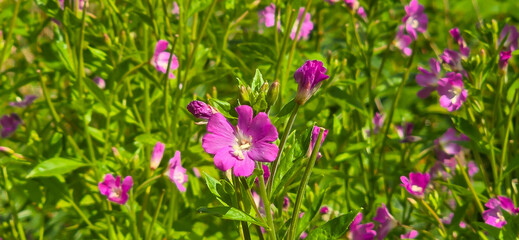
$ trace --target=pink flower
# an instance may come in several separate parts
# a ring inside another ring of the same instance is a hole
[[[0,125],[2,126],[1,135],[2,138],[6,138],[10,136],[15,132],[18,127],[18,125],[22,124],[22,121],[20,117],[15,113],[11,113],[10,115],[4,114],[0,120]]]
[[[421,138],[417,136],[411,136],[412,132],[414,125],[415,124],[409,123],[405,123],[403,126],[399,125],[397,125],[395,126],[397,133],[401,140],[399,141],[402,143],[407,143],[419,141]]]
[[[301,239],[305,239],[307,237],[307,233],[305,231],[301,233],[300,238]]]
[[[357,13],[362,19],[367,20],[367,15],[364,8],[363,7],[359,7],[357,11]]]
[[[286,195],[283,200],[283,205],[282,207],[283,211],[288,211],[289,209],[290,204],[290,200]]]
[[[438,154],[442,152],[450,156],[452,156],[458,154],[461,150],[461,146],[457,144],[457,142],[462,141],[467,141],[471,140],[465,135],[461,133],[458,137],[457,135],[457,131],[453,128],[449,128],[441,137],[435,140],[436,149],[437,153]]]
[[[454,216],[454,213],[451,212],[449,215],[441,219],[442,223],[448,225],[449,223],[450,225]]]
[[[443,61],[445,63],[450,66],[451,70],[455,72],[461,73],[464,72],[463,67],[461,63],[461,57],[459,53],[453,50],[447,49],[445,49],[443,53],[440,57]]]
[[[275,14],[276,8],[274,4],[275,3],[272,3],[269,5],[264,9],[258,12],[259,22],[260,24],[264,24],[267,28],[275,25]],[[281,28],[281,23],[278,17],[278,29]]]
[[[514,51],[519,48],[518,47],[518,42],[519,34],[516,27],[511,25],[506,24],[500,33],[499,40],[500,45],[502,43],[504,48],[508,51]],[[502,41],[505,40],[503,44]],[[505,36],[506,37],[506,41],[505,38]]]
[[[195,117],[200,119],[204,119],[208,120],[211,116],[218,112],[216,109],[202,101],[195,100],[195,101],[190,102],[187,106],[187,110]]]
[[[181,155],[180,151],[176,151],[174,157],[170,159],[168,169],[169,167],[169,172],[168,174],[170,179],[173,184],[174,182],[180,192],[185,192],[186,190],[185,186],[184,184],[188,182],[188,177],[186,173],[186,169],[181,166]]]
[[[406,16],[401,21],[404,22],[406,30],[413,40],[416,40],[417,36],[417,32],[424,33],[427,29],[428,19],[426,14],[424,13],[424,9],[423,5],[419,4],[417,0],[412,0],[409,5],[405,6]]]
[[[401,50],[406,56],[410,56],[412,53],[412,49],[408,47],[412,43],[413,39],[410,36],[406,35],[405,35],[403,31],[404,27],[405,26],[401,25],[399,26],[399,30],[395,38],[394,42],[395,46]]]
[[[379,223],[379,224],[377,232],[377,239],[381,240],[385,238],[390,231],[397,225],[396,221],[392,215],[389,212],[385,204],[383,202],[381,207],[377,208],[377,211],[376,216],[372,219],[375,221]]]
[[[373,240],[377,233],[377,232],[373,230],[374,226],[374,223],[372,223],[360,224],[362,220],[363,216],[361,212],[358,213],[358,214],[350,225],[350,239],[355,240]]]
[[[242,105],[235,108],[238,113],[238,123],[236,127],[230,124],[222,114],[218,113],[214,114],[209,120],[207,127],[208,133],[203,137],[202,146],[207,153],[214,154],[214,162],[217,168],[223,171],[226,171],[232,167],[235,176],[250,176],[255,168],[254,161],[265,162],[270,162],[274,161],[278,153],[278,147],[273,143],[278,137],[277,129],[272,124],[266,113],[260,112],[253,119],[253,111],[251,107],[246,105]]]
[[[310,146],[307,154],[308,158],[310,156],[317,141],[318,136],[320,131],[320,127],[316,126],[314,126],[312,132]],[[328,131],[326,128],[323,132],[323,134],[319,148],[323,143],[328,133]],[[323,155],[319,152],[318,151],[317,158],[318,159],[320,159],[322,156]]]
[[[327,206],[323,206],[323,208],[322,206],[319,212],[321,213],[319,214],[327,214],[329,212],[329,208]]]
[[[501,196],[498,196],[498,198],[491,198],[485,205],[488,209],[483,212],[483,218],[486,223],[497,228],[501,228],[508,223],[507,222],[502,214],[502,210],[504,210],[511,214],[515,215],[519,212],[519,208],[515,208],[513,201],[509,198]]]
[[[112,174],[106,174],[103,182],[100,182],[98,186],[101,194],[107,196],[108,200],[122,205],[126,203],[129,197],[128,192],[133,185],[133,180],[131,176],[125,177],[121,185],[121,176],[119,176],[115,179]]]
[[[438,82],[438,92],[440,96],[440,105],[444,108],[451,112],[459,109],[466,100],[468,95],[468,91],[463,87],[462,75],[460,73],[448,72],[445,78],[441,78]]]
[[[300,105],[302,105],[318,90],[321,85],[323,81],[329,78],[329,76],[325,74],[327,70],[323,65],[322,61],[314,60],[307,61],[299,68],[298,68],[294,74],[294,78],[298,85],[297,93],[295,101]]]
[[[358,0],[344,0],[345,3],[348,8],[354,11],[355,11],[359,8],[359,4]]]
[[[173,7],[171,13],[174,15],[179,15],[180,12],[179,7],[177,2],[175,2],[177,1],[173,2]]]
[[[308,38],[310,34],[313,29],[313,24],[311,20],[311,16],[309,12],[307,12],[304,19],[300,29],[300,31],[297,37],[297,41],[298,40],[302,37],[306,39],[307,38]],[[296,34],[298,26],[302,18],[302,16],[304,12],[304,7],[299,8],[299,13],[297,18],[293,26],[291,32],[290,37],[293,41],[296,37],[295,34]]]
[[[414,230],[411,230],[410,232],[403,234],[399,237],[402,239],[415,239],[418,235],[418,231]]]
[[[150,163],[150,169],[154,170],[159,166],[162,159],[165,148],[165,144],[161,143],[162,142],[157,142],[153,150]]]
[[[468,48],[466,43],[460,33],[458,28],[454,28],[449,31],[449,32],[453,38],[457,43],[459,46],[461,54],[465,57],[468,57],[470,53],[470,48]]]
[[[200,178],[201,176],[199,169],[197,167],[193,167],[192,170],[195,176],[195,177]]]
[[[94,78],[93,81],[100,89],[105,89],[106,85],[105,81],[100,76],[99,78],[98,76]]]
[[[418,69],[421,73],[416,75],[416,81],[420,86],[425,87],[417,93],[418,97],[423,98],[427,98],[432,92],[436,90],[438,85],[439,75],[441,68],[440,62],[433,58],[432,57],[429,61],[431,71],[429,71],[421,67],[418,67]]]
[[[508,60],[510,59],[512,55],[511,56],[511,51],[501,51],[499,55],[499,61],[498,65],[500,70],[503,71],[507,68],[508,64]]]
[[[331,5],[332,5],[340,1],[341,0],[324,0],[327,2]]]
[[[170,53],[165,50],[168,48],[169,43],[165,40],[159,40],[156,45],[154,54],[151,60],[151,65],[155,67],[159,72],[166,73],[167,71],[168,62],[170,57]],[[173,55],[171,61],[169,74],[169,78],[175,78],[175,76],[172,72],[172,70],[176,70],[179,66],[177,58],[175,55]]]
[[[22,101],[10,102],[9,105],[13,107],[17,107],[21,108],[26,107],[32,104],[33,102],[37,97],[36,95],[26,95]]]
[[[415,172],[411,172],[409,176],[409,180],[406,176],[401,176],[401,180],[402,182],[401,186],[405,187],[408,192],[413,195],[419,198],[423,198],[424,196],[425,191],[430,180],[430,176],[429,173],[421,174],[423,173]]]
[[[468,170],[469,176],[472,177],[477,173],[479,172],[479,169],[474,161],[469,161],[467,166]]]

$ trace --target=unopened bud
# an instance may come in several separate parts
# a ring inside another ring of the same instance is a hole
[[[295,80],[298,84],[297,94],[295,100],[297,104],[302,105],[318,90],[321,85],[323,81],[329,78],[326,74],[326,69],[323,65],[323,63],[317,60],[313,60],[311,61],[307,61],[295,72],[294,76]]]
[[[0,146],[0,152],[2,152],[10,155],[15,153],[14,152],[13,150],[9,148],[4,146]]]
[[[200,119],[204,119],[208,120],[211,116],[218,112],[217,110],[204,102],[196,100],[191,102],[187,105],[187,110],[195,117]]]
[[[150,164],[150,169],[155,170],[159,165],[163,157],[164,149],[165,151],[165,146],[163,143],[159,142],[157,142],[153,150],[153,151]]]
[[[241,86],[239,87],[239,91],[240,103],[242,104],[246,104],[250,103],[250,98],[248,88],[245,87],[245,86]]]
[[[271,84],[267,94],[266,99],[266,100],[270,107],[271,106],[275,104],[277,100],[279,95],[279,91],[280,85],[278,81],[277,80]]]
[[[122,157],[120,153],[116,147],[112,147],[112,151],[115,159],[120,159],[118,160],[122,159]]]

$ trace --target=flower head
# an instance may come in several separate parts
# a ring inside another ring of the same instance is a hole
[[[289,209],[290,204],[290,200],[286,195],[283,200],[283,204],[282,207],[283,211],[288,211]]]
[[[417,0],[411,0],[410,5],[405,6],[406,16],[401,21],[404,22],[407,33],[415,40],[417,37],[417,32],[424,33],[427,29],[428,19],[426,14],[424,13],[424,9],[423,5],[419,4]]]
[[[468,57],[470,52],[470,48],[468,48],[466,43],[460,33],[459,29],[458,28],[454,28],[449,31],[449,32],[453,38],[457,43],[459,45],[460,51],[460,52],[464,57]]]
[[[404,27],[405,26],[401,25],[399,26],[399,30],[396,36],[394,41],[394,45],[399,49],[407,56],[410,56],[412,53],[412,49],[408,46],[412,43],[413,39],[409,36],[403,33]]]
[[[165,73],[167,72],[168,63],[171,54],[165,50],[168,48],[169,43],[165,40],[159,40],[156,45],[154,54],[151,60],[151,64],[160,72]],[[173,57],[172,55],[171,60],[169,75],[168,78],[175,78],[175,76],[172,72],[172,70],[176,70],[179,66],[177,58],[173,53]]]
[[[355,11],[359,8],[359,4],[358,0],[344,0],[345,3],[348,8],[354,11]]]
[[[468,95],[468,91],[464,87],[462,79],[462,75],[460,73],[448,72],[445,78],[441,78],[438,82],[438,92],[440,96],[440,105],[444,108],[451,112],[459,109],[466,100]]]
[[[314,126],[312,132],[311,138],[310,147],[308,151],[307,156],[310,156],[314,148],[317,141],[318,136],[320,131],[320,127],[316,126]],[[322,145],[328,133],[328,130],[326,129],[323,130],[323,135],[321,141],[320,146]],[[318,151],[317,158],[318,159],[322,157],[322,154],[319,152]]]
[[[381,207],[377,208],[377,212],[375,217],[372,219],[380,224],[379,225],[377,232],[377,239],[381,240],[385,238],[388,233],[397,225],[396,221],[392,215],[389,212],[385,204],[383,202]]]
[[[195,100],[195,101],[190,102],[187,106],[187,110],[195,117],[200,119],[204,119],[208,120],[211,116],[218,112],[216,109],[202,101]]]
[[[363,7],[359,7],[357,11],[357,13],[362,19],[367,20],[367,15],[364,8]]]
[[[276,8],[274,4],[275,3],[272,3],[269,5],[264,9],[258,12],[259,22],[260,24],[264,24],[267,28],[275,25],[275,14]],[[278,22],[277,24],[279,29],[281,27],[281,23],[278,18]]]
[[[469,176],[472,177],[477,173],[479,172],[479,169],[474,161],[469,161],[467,166],[468,170]]]
[[[178,4],[175,0],[173,3],[172,11],[170,12],[174,15],[179,15],[180,11]]]
[[[415,239],[418,235],[418,231],[414,230],[411,230],[410,232],[403,234],[401,234],[400,238],[403,239]]]
[[[150,163],[150,169],[154,170],[159,166],[162,159],[165,148],[165,144],[161,143],[162,142],[157,142],[153,150]]]
[[[515,208],[513,202],[510,198],[502,196],[498,196],[498,198],[491,198],[485,205],[488,209],[483,212],[483,218],[485,222],[490,225],[499,228],[501,228],[508,223],[507,222],[502,214],[502,210],[504,210],[511,214],[515,215],[519,212],[519,208]]]
[[[319,88],[324,80],[328,79],[330,77],[324,73],[326,73],[326,69],[321,61],[315,60],[307,61],[294,73],[294,78],[298,85],[297,95],[295,100],[299,105],[303,105]]]
[[[105,89],[106,85],[105,80],[100,77],[96,76],[98,77],[93,78],[93,82],[101,89]]]
[[[511,56],[511,51],[501,51],[499,55],[499,61],[498,65],[500,70],[503,71],[507,68],[508,64],[508,60],[510,59],[512,55]]]
[[[22,101],[10,102],[9,105],[13,107],[19,107],[21,108],[26,107],[32,104],[33,102],[37,97],[36,95],[26,95]]]
[[[519,34],[516,27],[511,25],[506,24],[500,33],[499,40],[500,45],[502,43],[504,48],[508,51],[514,51],[519,48],[518,47],[518,42]],[[506,41],[505,39],[506,36]],[[502,41],[505,40],[504,42]]]
[[[418,67],[418,69],[421,73],[416,75],[416,81],[420,86],[425,87],[417,93],[417,96],[421,98],[427,98],[432,92],[436,90],[438,85],[439,75],[441,68],[440,62],[433,58],[432,57],[429,61],[430,67],[431,70],[429,71],[421,67]]]
[[[430,180],[430,176],[429,173],[421,174],[423,173],[415,172],[411,172],[409,176],[409,180],[406,176],[401,176],[401,180],[402,182],[401,186],[405,187],[408,192],[413,195],[420,198],[423,198],[424,196],[425,191]]]
[[[320,211],[319,209],[320,214],[327,214],[329,212],[329,208],[326,206],[322,206],[324,207],[321,207]]]
[[[299,13],[297,18],[293,26],[290,34],[290,38],[293,40],[296,38],[296,34],[298,26],[301,21],[303,21],[301,26],[300,31],[297,37],[297,41],[298,40],[302,37],[306,39],[307,38],[308,38],[310,34],[313,29],[313,24],[311,20],[311,14],[307,12],[303,20],[303,14],[306,8],[302,7],[299,9]]]
[[[414,125],[415,124],[409,123],[405,123],[403,126],[399,125],[395,126],[397,133],[399,136],[401,140],[399,141],[402,143],[406,143],[419,141],[421,138],[417,136],[411,136],[412,132]]]
[[[186,173],[186,169],[181,166],[181,155],[180,151],[176,151],[174,157],[170,159],[168,169],[169,167],[169,172],[168,174],[170,179],[173,184],[174,182],[180,192],[185,192],[186,190],[184,184],[188,181],[188,177]]]
[[[116,178],[111,174],[105,174],[104,181],[100,182],[98,186],[101,194],[107,196],[108,200],[122,205],[126,203],[129,197],[128,192],[133,185],[133,180],[131,176],[125,177],[121,185],[121,175]]]
[[[361,224],[363,217],[363,215],[360,211],[350,225],[350,239],[355,240],[373,240],[377,233],[377,232],[373,230],[374,226],[374,223],[371,223]]]
[[[10,136],[15,132],[18,127],[22,122],[21,118],[16,113],[12,113],[9,115],[3,115],[0,119],[0,125],[2,125],[1,136],[2,138],[6,138]]]
[[[436,149],[437,153],[442,152],[450,156],[452,156],[458,154],[461,150],[461,146],[457,144],[457,142],[462,141],[468,141],[470,140],[467,136],[463,134],[457,135],[457,131],[453,128],[449,128],[441,137],[435,140]]]
[[[451,70],[455,72],[464,72],[463,67],[461,63],[461,57],[459,53],[453,50],[447,49],[446,48],[440,57],[443,61],[445,63],[450,66]]]
[[[238,113],[238,123],[236,127],[230,124],[222,114],[218,113],[214,114],[209,120],[207,127],[208,133],[203,137],[202,146],[207,153],[214,154],[214,162],[217,168],[223,171],[226,171],[232,167],[235,176],[250,176],[254,169],[255,165],[254,161],[265,162],[271,162],[275,160],[278,152],[278,147],[273,143],[278,137],[277,129],[272,124],[266,113],[260,112],[253,119],[253,111],[251,107],[246,105],[242,105],[235,108]]]

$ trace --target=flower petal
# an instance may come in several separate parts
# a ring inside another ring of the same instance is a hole
[[[214,157],[214,163],[217,168],[223,171],[226,171],[234,166],[237,161],[237,158],[233,155],[232,154],[233,150],[231,146],[220,149],[218,152],[217,151]]]
[[[255,142],[254,141],[253,146],[247,153],[249,157],[249,158],[255,161],[266,162],[270,162],[274,161],[277,156],[279,150],[277,146],[274,144],[262,141],[260,142]]]
[[[233,169],[234,175],[238,177],[244,176],[246,177],[250,176],[253,172],[255,167],[255,162],[248,157],[246,157],[242,160],[235,161],[235,163]]]

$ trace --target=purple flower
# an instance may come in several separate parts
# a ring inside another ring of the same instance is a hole
[[[427,98],[432,92],[436,90],[438,85],[439,75],[441,68],[440,62],[433,58],[432,57],[429,61],[431,71],[429,71],[421,67],[418,67],[418,70],[422,73],[416,75],[416,81],[420,86],[425,87],[417,93],[417,96],[421,98]]]
[[[327,69],[324,67],[322,62],[317,60],[309,60],[304,63],[294,74],[294,78],[298,85],[297,94],[295,100],[297,104],[302,105],[318,90],[321,85],[323,81],[329,78],[329,76],[325,74]]]
[[[297,37],[297,41],[298,40],[302,37],[306,39],[307,38],[308,38],[310,34],[313,29],[313,24],[311,20],[311,16],[309,12],[307,12],[304,18],[304,20],[302,20],[302,16],[305,10],[303,6],[299,9],[299,13],[297,18],[293,26],[290,35],[290,37],[293,41],[296,37],[296,34],[298,26],[301,20],[303,21],[302,25],[301,26],[300,31]]]
[[[489,199],[489,200],[485,205],[488,209],[483,212],[483,218],[486,223],[497,228],[501,228],[508,223],[507,222],[502,213],[502,209],[514,215],[518,213],[519,209],[515,208],[511,199],[503,196],[499,196],[498,199],[494,198]]]
[[[443,53],[440,57],[443,61],[445,63],[449,65],[452,71],[457,72],[464,72],[463,67],[461,63],[461,57],[459,53],[453,50],[447,49],[445,49]]]
[[[454,213],[451,212],[449,215],[441,219],[441,221],[442,223],[448,225],[449,223],[450,225],[454,216]]]
[[[508,51],[514,51],[519,48],[518,47],[518,42],[519,34],[516,27],[511,25],[506,24],[502,30],[500,34],[499,41],[500,45],[502,43],[504,48]],[[505,38],[506,37],[506,39],[504,43],[502,42]]]
[[[106,174],[103,182],[100,182],[98,186],[101,194],[107,196],[108,200],[122,205],[126,203],[129,197],[128,192],[133,185],[133,180],[131,176],[125,177],[121,185],[121,176],[119,176],[115,179],[112,174]]]
[[[363,215],[360,211],[350,225],[350,239],[355,240],[373,240],[375,236],[377,233],[373,230],[374,226],[374,223],[360,224],[362,221]]]
[[[373,130],[374,134],[377,134],[383,126],[384,122],[385,116],[377,112],[374,116],[372,120],[372,122],[374,126]]]
[[[188,177],[186,173],[186,169],[181,166],[181,155],[180,151],[176,151],[174,157],[170,159],[168,169],[169,167],[169,172],[168,174],[170,179],[173,184],[174,182],[180,192],[184,192],[187,190],[186,189],[184,185],[188,181]]]
[[[459,109],[466,100],[467,99],[468,91],[465,89],[463,87],[462,75],[460,73],[448,72],[445,78],[441,78],[438,82],[438,92],[440,96],[440,105],[444,108],[451,112]]]
[[[277,129],[272,124],[266,113],[260,112],[253,119],[253,111],[251,107],[246,105],[242,105],[235,108],[238,113],[238,123],[236,127],[230,124],[222,114],[218,113],[214,114],[209,120],[207,127],[208,133],[203,137],[202,146],[207,153],[214,154],[214,162],[217,168],[223,171],[226,171],[232,167],[235,176],[250,176],[254,169],[255,165],[254,161],[265,162],[270,162],[274,161],[278,153],[278,147],[273,143],[278,137]]]
[[[154,170],[159,166],[162,159],[165,148],[165,144],[161,143],[162,142],[157,142],[153,150],[150,163],[150,169]]]
[[[323,208],[322,206],[319,212],[321,213],[319,214],[327,214],[329,212],[329,208],[327,206],[323,206]]]
[[[503,71],[507,68],[508,64],[508,61],[511,57],[511,51],[501,51],[499,55],[499,68],[502,72]]]
[[[177,2],[175,2],[177,1],[173,2],[173,7],[171,13],[174,15],[179,15],[180,11],[179,7]]]
[[[380,224],[379,225],[377,233],[377,239],[384,239],[389,232],[390,231],[396,226],[396,221],[392,215],[389,212],[385,204],[383,202],[381,207],[377,208],[377,212],[375,217],[372,219]]]
[[[355,11],[359,8],[359,4],[358,0],[344,0],[345,3],[348,8],[354,11]]]
[[[458,28],[454,28],[449,31],[449,32],[453,38],[457,43],[459,46],[461,54],[465,57],[468,57],[470,53],[470,48],[468,48],[466,43],[460,33]]]
[[[399,30],[395,38],[394,42],[395,46],[401,50],[406,56],[410,56],[412,53],[412,49],[408,47],[412,43],[413,39],[410,36],[406,35],[405,35],[403,31],[404,27],[405,26],[401,25],[399,26]]]
[[[22,122],[21,118],[15,113],[11,113],[10,115],[4,114],[0,120],[0,125],[2,125],[1,136],[2,138],[6,138],[10,136],[15,132],[18,127]]]
[[[301,239],[305,239],[306,238],[308,234],[304,231],[304,232],[301,233],[300,238]]]
[[[424,9],[423,5],[419,4],[417,0],[412,0],[409,5],[405,6],[406,16],[401,20],[404,22],[407,33],[412,37],[415,41],[417,37],[417,32],[424,33],[427,29],[428,19],[426,14],[424,13]]]
[[[479,169],[474,161],[469,161],[467,166],[468,168],[468,172],[470,177],[472,177],[477,173],[479,172]]]
[[[266,164],[262,164],[263,174],[264,182],[267,182],[270,175],[270,171],[267,165]],[[255,180],[255,183],[259,184],[259,181],[257,177]]]
[[[402,127],[401,125],[397,125],[395,126],[397,133],[399,136],[401,140],[400,142],[403,143],[415,142],[420,140],[421,138],[417,136],[411,136],[412,132],[414,125],[415,124],[410,123],[405,123]]]
[[[283,200],[283,205],[282,207],[283,211],[287,211],[289,210],[290,200],[286,195]]]
[[[320,127],[314,126],[313,129],[311,137],[311,141],[310,145],[307,155],[309,158],[314,148],[317,141],[318,136],[320,131]],[[328,131],[326,128],[323,132],[323,134],[319,148],[323,143],[328,133]],[[320,159],[322,156],[320,152],[318,152],[317,157],[317,159]]]
[[[151,65],[153,65],[159,72],[166,73],[167,71],[168,62],[170,57],[170,52],[165,51],[168,47],[169,43],[165,40],[159,40],[156,45],[154,54],[151,60]],[[177,58],[174,54],[171,59],[169,78],[175,78],[175,76],[172,72],[172,70],[176,70],[179,66]]]
[[[103,79],[100,77],[95,77],[93,80],[94,83],[101,89],[105,89],[106,84],[105,83],[104,79]]]
[[[272,3],[269,5],[264,9],[258,12],[259,22],[260,24],[264,24],[267,28],[275,25],[275,14],[276,8],[274,4],[275,3]],[[281,24],[278,17],[278,30],[281,26]]]
[[[201,119],[205,119],[207,120],[216,113],[218,112],[216,109],[202,101],[195,100],[195,101],[190,102],[187,106],[187,110],[195,117]]]
[[[430,176],[429,173],[421,174],[423,173],[415,172],[411,172],[409,176],[409,180],[406,176],[401,176],[401,178],[400,178],[402,182],[401,186],[405,187],[408,192],[413,195],[420,198],[423,198],[424,196],[425,191],[430,180]]]
[[[23,108],[21,107],[26,107],[32,104],[33,102],[37,97],[36,95],[26,95],[22,101],[10,102],[9,105],[13,107],[18,107]]]
[[[411,230],[410,232],[403,234],[399,237],[402,239],[415,239],[418,235],[418,231],[414,230]]]
[[[64,10],[64,1],[66,0],[58,0],[59,4],[61,9]]]
[[[357,11],[357,13],[362,19],[367,20],[367,15],[364,8],[363,7],[359,7]]]
[[[449,157],[458,154],[461,150],[461,146],[456,143],[456,142],[463,141],[467,141],[471,140],[465,135],[461,133],[458,137],[457,135],[457,131],[453,128],[449,128],[441,137],[435,140],[436,149],[437,153],[441,153],[442,152],[450,156],[447,157]]]

